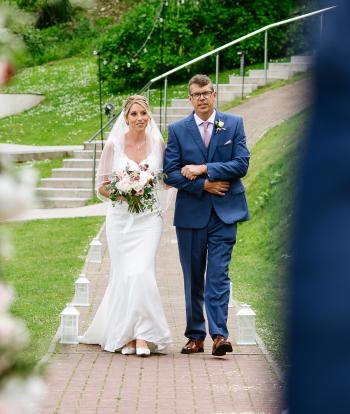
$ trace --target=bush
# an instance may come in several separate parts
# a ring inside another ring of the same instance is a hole
[[[79,18],[72,22],[60,24],[40,30],[32,27],[27,28],[22,34],[23,39],[26,45],[28,53],[25,64],[29,66],[42,64],[50,61],[85,54],[91,54],[93,49],[93,45],[98,34],[98,29],[93,27],[90,21],[85,18]]]
[[[21,8],[28,11],[38,11],[43,4],[44,4],[45,0],[16,0],[17,5]]]
[[[295,0],[282,0],[274,3],[272,8],[270,0],[253,0],[246,2],[223,0],[213,3],[208,0],[198,2],[188,1],[182,6],[175,0],[168,1],[161,14],[164,19],[164,27],[160,20],[156,21],[162,1],[158,0],[149,0],[138,5],[130,12],[125,15],[121,24],[108,30],[103,37],[100,50],[101,56],[105,63],[102,69],[102,78],[106,81],[111,92],[115,93],[126,88],[141,87],[154,77],[187,61],[268,24],[290,17],[295,5]],[[245,41],[238,46],[227,49],[220,57],[220,69],[227,69],[239,64],[238,50],[243,49],[246,54],[246,63],[251,64],[263,61],[264,36],[262,34]],[[290,44],[289,31],[285,27],[269,31],[269,58],[283,57]],[[208,64],[214,70],[214,57],[211,61],[205,60],[197,64],[195,68],[196,72],[208,72]],[[172,81],[188,78],[188,71],[181,71],[171,77]],[[144,48],[140,49],[151,32],[155,21],[156,23],[153,32]]]
[[[48,0],[41,6],[38,19],[36,23],[36,28],[44,28],[52,26],[61,23],[67,22],[71,20],[73,13],[73,8],[71,5],[69,0]]]

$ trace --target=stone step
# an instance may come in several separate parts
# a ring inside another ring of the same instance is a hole
[[[167,118],[171,115],[180,115],[183,117],[191,113],[193,109],[192,107],[186,107],[188,106],[184,107],[168,107],[167,110]],[[155,107],[153,113],[153,117],[159,119],[159,107]],[[162,119],[164,116],[164,108],[162,108]]]
[[[36,192],[39,197],[43,199],[44,198],[79,198],[87,200],[92,197],[92,189],[70,188],[54,188],[44,187],[36,188]]]
[[[313,56],[309,55],[293,55],[295,56],[291,56],[291,63],[303,63],[311,65],[313,64]]]
[[[241,94],[241,85],[237,84],[233,84],[229,83],[230,84],[219,84],[219,98],[222,91],[223,92],[234,92],[237,94]],[[257,85],[253,83],[246,83],[245,81],[244,89],[246,93],[250,93],[257,89]]]
[[[249,83],[253,83],[257,85],[257,86],[261,86],[264,85],[264,78],[262,77],[245,76],[244,79],[244,84]],[[242,76],[230,75],[229,78],[230,83],[242,85]],[[274,81],[276,79],[270,79],[272,78],[266,80],[268,81],[266,82],[270,83]]]
[[[94,150],[94,147],[96,143],[96,150],[102,151],[102,141],[95,141],[91,143],[87,142],[84,143],[84,150]],[[105,145],[106,141],[105,139],[103,142],[103,145]]]
[[[241,84],[235,83],[231,84],[231,83],[227,84],[220,84],[219,87],[219,102],[221,99],[221,93],[223,92],[234,93],[240,96],[242,87],[241,88]],[[176,107],[180,107],[184,108],[185,107],[192,108],[192,106],[190,102],[187,98],[173,98],[171,101],[171,108]],[[244,89],[245,93],[250,93],[255,90],[258,86],[256,83],[251,83],[245,82]],[[157,111],[159,112],[159,107],[157,107]],[[246,76],[245,81],[247,78]]]
[[[88,200],[84,198],[72,198],[56,197],[52,197],[50,198],[46,198],[41,200],[41,207],[44,208],[66,208],[81,207],[85,205],[86,205]]]
[[[80,178],[88,178],[92,179],[92,168],[56,168],[58,169],[53,169],[52,172],[54,178],[69,178],[73,179]]]
[[[287,63],[281,62],[277,62],[279,63],[269,63],[269,67],[268,65],[269,70],[285,70],[285,69],[294,71],[295,72],[303,72],[309,69],[311,65],[307,63],[291,63],[285,62]]]
[[[167,116],[167,125],[168,125],[179,120],[184,118],[184,116],[182,115],[171,115]],[[153,116],[155,121],[158,125],[159,127],[159,115],[154,115],[156,116]],[[162,115],[162,125],[164,125],[164,118]],[[160,128],[163,129],[165,128]]]
[[[187,98],[181,98],[183,99],[178,98],[175,98],[171,99],[171,107],[182,107],[182,108],[186,107],[190,109],[192,109],[193,108],[190,102]]]
[[[91,173],[89,178],[73,178],[70,176],[66,178],[56,178],[54,177],[42,179],[40,181],[41,187],[58,188],[91,188],[92,184],[92,180]]]
[[[86,159],[70,158],[72,159],[67,159],[63,160],[63,164],[64,168],[93,168],[93,160],[91,159]],[[98,165],[99,160],[96,160],[96,168]]]
[[[297,71],[293,71],[288,69],[275,69],[277,70],[272,69],[268,69],[267,72],[267,78],[270,79],[290,79],[294,74],[298,73]],[[265,75],[265,71],[262,69],[256,69],[254,70],[250,70],[249,75],[253,77],[253,78],[257,78],[261,77],[263,80]]]
[[[73,152],[73,158],[86,159],[93,159],[94,154],[94,150],[79,150]],[[100,150],[96,150],[96,159],[99,159],[101,155],[102,151]]]

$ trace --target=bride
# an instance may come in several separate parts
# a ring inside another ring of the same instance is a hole
[[[110,173],[128,168],[136,170],[147,164],[153,173],[162,172],[164,143],[161,133],[150,115],[149,105],[145,97],[139,95],[129,96],[124,103],[122,112],[119,116],[109,136],[102,153],[97,174],[97,193],[100,198],[109,202],[106,218],[106,232],[111,263],[111,271],[109,283],[102,301],[90,326],[80,339],[80,343],[93,344],[100,344],[103,349],[110,352],[121,351],[122,354],[136,354],[140,356],[148,356],[152,352],[165,352],[168,345],[172,342],[168,325],[163,310],[155,276],[155,257],[159,244],[162,228],[162,221],[159,204],[154,212],[147,210],[143,213],[131,214],[125,201],[112,204],[106,187]]]

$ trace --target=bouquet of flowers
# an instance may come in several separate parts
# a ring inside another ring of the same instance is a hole
[[[131,169],[128,163],[125,170],[115,172],[115,173],[110,176],[110,183],[105,187],[110,194],[110,198],[115,206],[116,201],[121,203],[125,200],[128,204],[128,212],[137,214],[148,210],[153,211],[154,208],[157,208],[157,200],[154,190],[156,185],[163,177],[163,173],[155,174],[150,171],[148,164],[141,164],[138,169]]]

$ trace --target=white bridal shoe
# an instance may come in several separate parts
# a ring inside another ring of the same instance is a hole
[[[121,351],[122,354],[125,355],[131,355],[136,354],[136,348],[134,347],[124,346]]]
[[[142,356],[145,357],[150,355],[150,353],[151,353],[149,348],[143,347],[137,347],[136,349],[136,353],[138,356]]]

